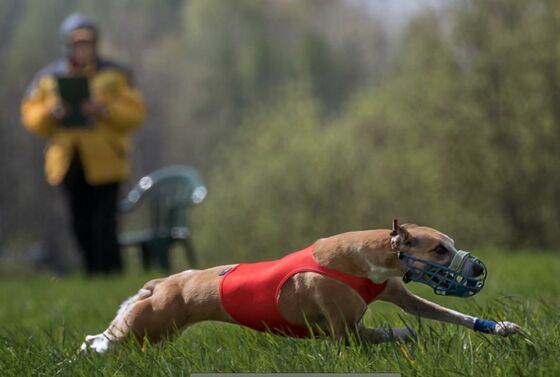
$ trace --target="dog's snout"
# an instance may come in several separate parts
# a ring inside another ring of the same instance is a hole
[[[477,260],[477,261],[474,262],[472,266],[472,273],[474,277],[477,277],[483,274],[484,272],[484,267],[481,262]]]

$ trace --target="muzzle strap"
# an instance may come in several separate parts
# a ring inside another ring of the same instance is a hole
[[[462,271],[464,265],[468,258],[470,254],[471,253],[462,250],[458,250],[448,267],[450,269],[454,271]]]

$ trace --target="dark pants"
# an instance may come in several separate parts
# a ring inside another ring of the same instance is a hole
[[[119,188],[119,182],[99,185],[91,185],[86,182],[82,164],[78,153],[75,153],[68,172],[63,182],[64,191],[71,211],[73,231],[80,249],[87,274],[122,272],[122,261],[117,236],[117,207]]]

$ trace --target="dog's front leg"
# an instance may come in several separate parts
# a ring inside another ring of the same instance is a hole
[[[474,330],[490,334],[506,336],[519,332],[522,328],[518,325],[511,322],[496,322],[492,320],[486,320],[478,318],[452,310],[431,302],[413,294],[409,291],[401,280],[397,278],[393,278],[388,281],[385,291],[378,299],[396,304],[407,312],[420,317],[451,323],[461,325]]]

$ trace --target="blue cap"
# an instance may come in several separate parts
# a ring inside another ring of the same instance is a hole
[[[78,29],[90,29],[94,31],[97,39],[98,33],[98,28],[96,23],[90,18],[80,13],[76,12],[67,16],[61,24],[60,29],[60,35],[61,39],[66,45],[72,32]]]

